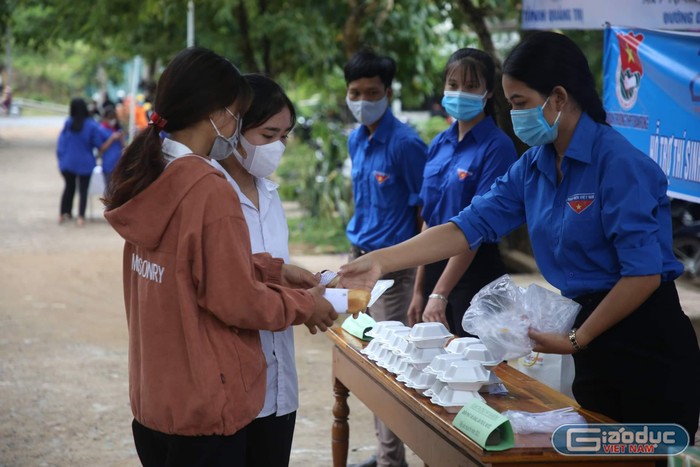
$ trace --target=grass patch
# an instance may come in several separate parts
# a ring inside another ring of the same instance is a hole
[[[350,246],[345,233],[345,229],[341,222],[336,220],[332,221],[307,217],[296,218],[288,219],[290,252],[294,254],[317,254],[344,253],[348,251]]]

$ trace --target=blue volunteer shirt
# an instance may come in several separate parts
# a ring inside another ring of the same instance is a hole
[[[60,172],[65,171],[79,175],[87,175],[91,174],[96,165],[93,149],[99,149],[109,136],[103,133],[99,124],[89,117],[84,120],[82,129],[78,132],[74,132],[69,129],[72,122],[72,118],[68,118],[60,135],[57,146],[57,153]]]
[[[104,152],[102,155],[102,164],[103,172],[108,174],[112,172],[122,154],[124,148],[120,139],[115,139]],[[102,125],[101,130],[108,139],[111,135],[118,130]]]
[[[426,145],[412,128],[400,122],[388,108],[371,138],[366,126],[362,125],[351,133],[348,144],[352,165],[352,179],[355,208],[354,214],[347,227],[347,237],[351,243],[365,250],[369,251],[397,244],[417,234],[417,206],[421,206],[420,192],[427,151]]]
[[[530,148],[493,186],[490,192],[473,200],[472,204],[451,220],[463,231],[471,247],[476,247],[483,241],[494,241],[526,222],[528,226],[535,258],[544,277],[564,295],[571,298],[587,293],[611,289],[622,276],[661,275],[662,281],[671,281],[682,273],[682,266],[673,255],[670,212],[666,177],[656,163],[629,143],[624,137],[608,126],[596,123],[585,112],[579,120],[562,163],[563,180],[557,187],[554,147],[550,144]]]
[[[458,122],[453,123],[449,128],[436,136],[429,147],[428,160],[425,167],[421,192],[423,204],[422,215],[429,227],[446,223],[454,216],[471,203],[473,196],[485,194],[497,178],[505,173],[510,165],[516,160],[517,154],[513,143],[503,131],[498,128],[491,117],[487,117],[477,124],[463,137],[462,141],[458,141]]]

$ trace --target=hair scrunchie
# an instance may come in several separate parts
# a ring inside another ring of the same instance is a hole
[[[162,130],[166,126],[167,122],[167,120],[159,115],[158,113],[154,111],[151,115],[149,121],[148,125],[153,125]]]

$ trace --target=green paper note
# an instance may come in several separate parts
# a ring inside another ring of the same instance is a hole
[[[473,440],[483,448],[488,451],[502,451],[514,447],[514,437],[512,427],[508,419],[490,407],[485,403],[478,399],[472,399],[469,403],[462,408],[453,421],[453,425]]]
[[[365,334],[376,325],[376,321],[371,317],[365,313],[359,313],[357,320],[351,316],[344,320],[341,328],[352,335],[362,340],[368,341],[372,339]]]

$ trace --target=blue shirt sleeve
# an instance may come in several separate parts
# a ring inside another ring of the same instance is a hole
[[[108,131],[95,122],[91,123],[90,142],[91,147],[99,150],[102,145],[106,142],[110,135]]]
[[[358,129],[356,129],[352,131],[348,137],[348,153],[352,160],[353,155],[356,154],[357,148]]]
[[[456,224],[463,232],[472,250],[478,247],[482,242],[495,243],[502,237],[525,222],[524,187],[527,174],[528,158],[524,155],[509,168],[505,175],[496,179],[491,188],[485,195],[473,197],[472,203],[449,221]]]
[[[64,160],[66,152],[67,136],[68,138],[67,131],[67,124],[66,124],[59,135],[56,151],[59,163]]]
[[[422,205],[420,194],[423,178],[423,173],[427,157],[427,146],[416,134],[414,137],[408,136],[398,139],[392,149],[392,155],[395,159],[395,166],[400,170],[400,174],[406,185],[409,194],[408,201],[408,206],[418,206]]]
[[[488,192],[496,179],[503,174],[505,174],[508,168],[514,163],[517,158],[517,154],[514,146],[510,139],[504,138],[493,139],[486,150],[483,162],[482,171],[477,184],[475,195],[482,195]]]
[[[610,159],[602,175],[601,186],[602,204],[601,215],[604,232],[615,248],[620,265],[620,275],[625,276],[635,276],[661,274],[663,267],[663,258],[661,246],[658,241],[659,221],[658,214],[659,206],[663,201],[667,187],[667,180],[659,167],[650,159],[641,153],[639,157],[627,157],[623,154],[616,154],[611,152],[605,156]],[[616,148],[621,150],[621,144]]]

